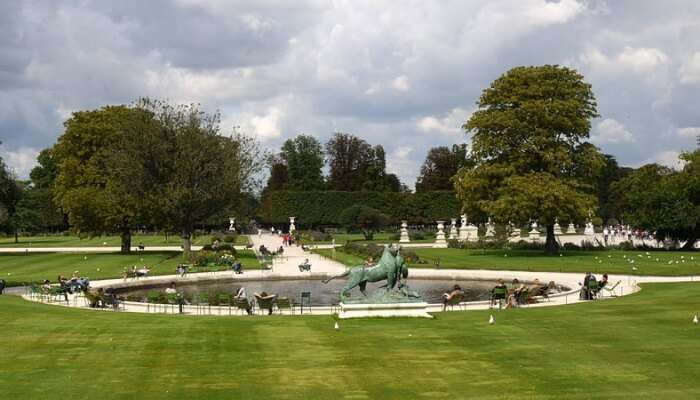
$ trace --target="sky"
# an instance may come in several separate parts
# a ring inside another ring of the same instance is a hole
[[[639,0],[518,0],[450,1],[306,0],[273,1],[249,0],[51,1],[0,1],[0,156],[20,178],[26,178],[40,150],[51,146],[62,133],[62,124],[74,111],[97,108],[109,104],[129,104],[143,95],[183,103],[198,103],[208,112],[221,111],[223,132],[235,130],[257,137],[263,146],[275,151],[287,139],[301,133],[312,135],[324,142],[336,131],[351,133],[386,148],[387,168],[411,188],[430,147],[470,141],[460,127],[475,109],[480,92],[508,69],[522,65],[560,64],[577,69],[592,86],[601,116],[592,122],[591,141],[617,158],[620,164],[634,167],[653,162],[675,166],[679,152],[694,148],[700,129],[697,92],[700,87],[700,0],[643,1]]]

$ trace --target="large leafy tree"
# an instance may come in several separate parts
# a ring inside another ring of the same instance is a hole
[[[692,250],[700,234],[700,149],[690,153],[685,153],[681,157],[687,163],[681,171],[676,171],[666,167],[655,164],[649,164],[641,167],[633,173],[612,185],[613,196],[620,205],[624,211],[622,217],[633,226],[655,232],[657,238],[661,240],[668,239],[680,241],[685,241],[684,249]]]
[[[473,135],[471,155],[475,165],[463,168],[457,176],[455,187],[466,211],[476,217],[492,216],[499,222],[512,221],[522,223],[534,218],[545,226],[547,234],[545,246],[547,252],[554,253],[558,247],[554,234],[554,225],[556,218],[563,220],[582,220],[596,205],[594,184],[604,160],[597,148],[586,141],[589,136],[590,120],[597,116],[595,99],[589,84],[575,70],[554,65],[533,67],[516,67],[505,73],[484,90],[478,102],[478,109],[462,127]]]
[[[322,189],[324,185],[322,170],[324,163],[324,157],[322,145],[316,138],[308,135],[299,135],[294,138],[287,140],[283,145],[281,151],[281,157],[285,162],[288,172],[289,181],[287,186],[291,190],[305,191]]]
[[[454,186],[452,179],[462,167],[466,166],[469,161],[467,144],[455,145],[451,148],[444,146],[434,147],[430,149],[422,166],[415,186],[416,192],[421,192],[447,190],[453,190]]]
[[[267,162],[270,171],[270,175],[265,188],[265,192],[273,191],[286,190],[289,188],[289,171],[286,162],[279,156],[270,156]]]
[[[141,99],[135,108],[141,111],[140,118],[134,118],[126,127],[109,162],[110,168],[116,177],[114,192],[129,191],[138,195],[147,206],[144,215],[152,224],[181,232],[185,256],[189,255],[191,248],[191,238],[196,225],[213,219],[226,217],[235,210],[245,206],[249,200],[244,193],[251,191],[258,183],[256,179],[264,163],[264,155],[254,140],[238,133],[228,136],[220,135],[220,117],[218,113],[210,114],[204,113],[195,105],[173,105],[160,101]]]
[[[378,145],[374,147],[362,139],[350,134],[342,133],[336,133],[326,144],[327,161],[330,168],[328,180],[329,185],[333,190],[346,191],[399,191],[403,188],[397,176],[386,172],[385,152],[382,146]]]
[[[21,200],[17,203],[16,218],[18,226],[22,230],[31,232],[42,231],[46,231],[52,229],[61,229],[65,228],[64,216],[60,209],[56,206],[53,200],[54,194],[54,186],[56,178],[58,174],[55,158],[51,149],[44,149],[39,154],[37,158],[38,165],[33,168],[30,173],[31,183],[26,186]]]
[[[143,197],[138,196],[135,191],[117,189],[127,187],[137,182],[119,182],[108,165],[109,158],[115,154],[115,143],[119,142],[127,125],[131,124],[134,119],[141,118],[140,110],[125,106],[108,106],[95,110],[74,112],[64,124],[65,130],[52,151],[58,171],[54,187],[54,198],[59,207],[67,213],[70,225],[78,231],[99,234],[105,232],[118,232],[121,237],[121,251],[127,253],[131,249],[131,231],[139,224],[139,212],[144,208]],[[123,156],[131,158],[133,154],[123,154]]]
[[[18,203],[21,199],[24,185],[16,180],[14,175],[0,157],[0,225],[3,225],[14,234],[16,243],[18,240],[18,229],[16,212]]]

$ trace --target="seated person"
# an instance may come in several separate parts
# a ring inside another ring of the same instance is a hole
[[[300,272],[306,271],[310,271],[311,267],[311,265],[309,262],[308,257],[303,263],[298,266]]]
[[[242,274],[242,265],[239,260],[232,263],[232,270],[237,274]]]
[[[498,279],[497,284],[491,291],[491,306],[494,306],[498,302],[500,307],[500,303],[505,301],[507,296],[507,288],[502,279]]]
[[[177,291],[175,287],[175,282],[171,282],[168,288],[165,289],[165,293],[168,294],[177,294]]]
[[[541,296],[547,298],[550,291],[554,289],[556,285],[554,281],[550,281],[547,285],[537,285],[532,288],[533,294],[533,296]]]
[[[598,285],[595,277],[591,272],[587,272],[584,278],[581,293],[581,299],[586,300],[591,300],[595,299],[596,294]]]
[[[269,303],[268,315],[271,315],[273,310],[274,301],[277,296],[276,294],[269,294],[264,291],[260,293],[254,293],[255,298],[259,300],[271,300]]]
[[[598,281],[598,291],[599,291],[605,287],[608,283],[608,275],[604,273],[600,281]]]
[[[527,291],[527,288],[525,284],[520,284],[517,288],[513,290],[511,294],[508,297],[506,308],[512,308],[516,307],[521,304],[522,304],[523,296]]]
[[[449,301],[457,297],[460,297],[465,293],[459,285],[455,284],[450,292],[443,293],[442,297],[443,301],[443,311],[445,311]]]
[[[237,291],[233,298],[236,300],[247,300],[247,295],[245,287],[241,286]],[[252,315],[252,310],[251,305],[248,301],[246,304],[246,311],[248,315]]]
[[[138,250],[141,251],[143,251],[145,248],[144,244],[141,241],[138,246]]]
[[[42,282],[41,289],[44,293],[48,293],[51,289],[51,285],[49,280],[47,279],[46,279]]]
[[[187,274],[188,270],[187,265],[183,264],[179,264],[181,265],[178,265],[176,271],[179,276],[180,274],[180,277],[184,277]]]

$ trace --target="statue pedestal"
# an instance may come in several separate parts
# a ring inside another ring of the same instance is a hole
[[[427,311],[428,304],[424,302],[390,303],[382,304],[347,304],[340,302],[340,309],[339,318],[343,319],[354,318],[377,317],[410,317],[433,318]]]

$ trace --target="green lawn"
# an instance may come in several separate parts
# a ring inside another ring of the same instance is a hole
[[[691,323],[692,315],[700,311],[700,283],[644,285],[642,293],[618,299],[577,305],[494,312],[496,325],[487,325],[489,311],[455,312],[440,314],[434,320],[412,319],[369,319],[340,321],[340,331],[333,330],[333,319],[327,316],[267,317],[202,317],[167,315],[146,315],[78,310],[30,303],[14,297],[0,296],[3,348],[0,354],[0,386],[3,399],[128,399],[137,398],[160,399],[428,399],[467,398],[490,399],[700,399],[700,327]]]
[[[119,236],[103,236],[81,239],[77,236],[46,235],[44,236],[19,236],[19,243],[14,243],[14,237],[6,237],[0,238],[0,247],[69,247],[120,246],[121,241]],[[142,242],[146,246],[181,246],[181,239],[176,235],[167,237],[159,235],[134,235],[132,238],[132,245],[135,246]],[[193,245],[203,245],[211,243],[211,235],[202,235],[194,238]],[[248,244],[248,237],[245,235],[239,235],[235,244],[240,245]]]
[[[410,267],[433,268],[438,261],[440,268],[463,269],[520,270],[554,272],[585,272],[654,275],[672,276],[700,274],[700,252],[680,252],[658,251],[649,252],[641,251],[567,251],[558,256],[548,256],[538,251],[468,250],[452,249],[412,248],[426,264],[411,264]],[[347,265],[354,266],[362,262],[361,258],[336,250],[335,259]],[[332,250],[313,250],[327,257],[332,257]]]
[[[0,253],[0,278],[5,279],[10,287],[29,282],[42,282],[45,278],[55,282],[59,274],[69,277],[77,270],[80,274],[93,280],[99,279],[120,277],[124,267],[148,265],[151,269],[153,274],[159,275],[166,274],[174,274],[176,265],[183,262],[181,252],[146,252],[137,254],[123,255],[116,253],[79,254],[75,253],[50,253],[8,254]],[[238,256],[245,269],[259,269],[259,264],[253,252],[248,250],[238,252]]]

